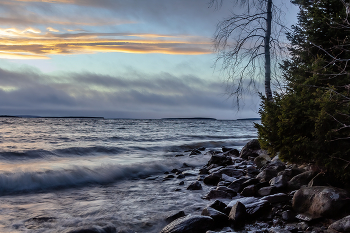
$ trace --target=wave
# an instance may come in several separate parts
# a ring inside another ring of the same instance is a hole
[[[72,147],[61,149],[56,149],[52,151],[40,149],[36,150],[20,151],[22,152],[16,151],[10,151],[0,152],[0,158],[6,159],[8,160],[36,159],[53,157],[78,156],[86,156],[99,154],[110,155],[114,155],[119,154],[125,151],[125,149],[118,147],[93,146],[91,147]]]
[[[193,159],[188,157],[181,159],[175,158],[171,159],[125,165],[116,164],[112,165],[104,165],[93,167],[75,166],[65,169],[57,170],[35,171],[18,171],[9,173],[9,172],[0,174],[0,194],[4,195],[13,193],[17,193],[41,191],[55,189],[69,188],[94,184],[107,184],[119,181],[140,178],[145,178],[154,175],[163,173],[172,169],[181,167],[184,161],[190,166],[203,166],[208,159],[208,157],[202,156],[202,158]]]

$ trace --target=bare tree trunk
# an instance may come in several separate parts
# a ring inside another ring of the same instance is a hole
[[[273,99],[270,85],[271,79],[271,64],[270,45],[271,30],[272,16],[272,0],[268,0],[267,3],[267,13],[266,26],[266,30],[264,42],[265,56],[265,93],[267,100],[271,101]]]

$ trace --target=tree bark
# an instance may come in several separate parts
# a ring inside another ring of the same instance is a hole
[[[272,94],[270,83],[271,83],[271,64],[270,45],[271,32],[272,16],[272,0],[268,0],[267,3],[267,11],[266,26],[266,30],[264,42],[265,56],[265,93],[267,100],[271,101],[273,99]]]

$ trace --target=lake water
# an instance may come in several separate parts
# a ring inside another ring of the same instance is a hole
[[[204,165],[210,157],[206,152],[210,150],[220,150],[222,146],[240,149],[250,140],[258,136],[252,120],[236,121],[170,119],[166,120],[135,120],[76,118],[0,118],[0,232],[68,232],[80,227],[103,226],[114,226],[119,230],[128,229],[134,232],[157,232],[167,224],[162,220],[171,213],[182,210],[187,214],[198,214],[209,202],[200,198],[210,189],[206,186],[200,191],[185,190],[189,183],[197,179],[196,175],[184,178],[185,186],[179,186],[180,179],[163,180],[165,172],[182,167],[184,163],[195,168]],[[206,148],[201,155],[189,156],[190,150],[202,147]],[[185,156],[175,157],[180,154]]]

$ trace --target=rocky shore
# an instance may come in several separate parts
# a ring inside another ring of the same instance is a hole
[[[159,233],[224,233],[228,232],[277,233],[297,233],[301,232],[320,233],[350,232],[350,196],[347,187],[337,187],[337,182],[328,177],[321,171],[310,165],[299,166],[282,162],[278,157],[270,158],[266,151],[261,149],[258,142],[255,138],[245,145],[241,151],[223,147],[221,151],[208,151],[204,148],[199,148],[186,152],[194,158],[204,153],[209,153],[210,158],[206,165],[200,168],[194,168],[185,164],[180,168],[175,168],[161,176],[146,178],[151,180],[160,179],[164,182],[172,181],[173,187],[168,187],[176,192],[184,189],[188,192],[204,192],[205,194],[202,198],[208,200],[208,205],[204,208],[198,210],[196,214],[186,214],[184,210],[170,214],[164,221],[164,227]],[[68,233],[136,233],[133,231],[126,230],[119,231],[113,226],[72,230]],[[175,157],[184,156],[182,153]]]
[[[203,198],[210,200],[210,204],[202,210],[201,215],[187,215],[182,211],[170,216],[165,220],[169,223],[159,233],[193,233],[258,232],[283,233],[308,232],[316,233],[327,232],[350,232],[350,195],[346,190],[334,186],[332,181],[321,171],[316,170],[311,166],[306,165],[300,166],[284,163],[277,157],[271,159],[268,155],[267,151],[261,150],[257,140],[251,140],[240,152],[236,149],[222,148],[222,151],[210,151],[211,158],[206,165],[198,171],[198,180],[188,185],[187,190],[198,190],[205,186],[212,186],[210,190]],[[184,176],[183,171],[174,170],[172,174],[166,175],[165,179],[170,179],[176,176]],[[193,150],[192,155],[200,153],[200,151]]]

